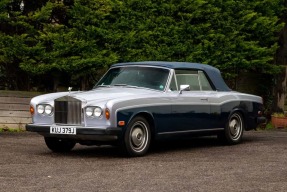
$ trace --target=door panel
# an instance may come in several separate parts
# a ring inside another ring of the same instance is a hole
[[[191,130],[210,129],[211,127],[209,122],[210,114],[209,94],[206,94],[202,92],[184,91],[183,90],[182,94],[176,93],[174,95],[171,108],[172,110],[172,126],[175,131],[186,131]]]

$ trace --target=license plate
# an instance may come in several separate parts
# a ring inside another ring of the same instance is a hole
[[[51,126],[50,129],[50,133],[53,134],[65,134],[72,135],[76,135],[76,129],[75,127],[71,127],[55,126]]]

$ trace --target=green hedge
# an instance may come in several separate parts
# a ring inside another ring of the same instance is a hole
[[[111,64],[116,62],[154,60],[175,61],[185,61],[207,63],[220,68],[224,73],[225,78],[233,79],[243,70],[247,70],[267,74],[275,74],[280,70],[273,60],[278,46],[277,42],[279,33],[283,26],[279,19],[284,8],[282,0],[243,0],[239,1],[229,0],[179,0],[168,1],[164,0],[159,1],[151,0],[99,0],[95,1],[79,0],[49,1],[45,0],[33,1],[25,1],[24,9],[20,10],[20,0],[1,0],[0,5],[0,79],[5,85],[21,83],[25,76],[28,81],[36,77],[40,77],[49,74],[64,74],[72,81],[86,80],[95,81],[101,73],[99,69],[105,69]],[[35,86],[40,86],[37,82]]]

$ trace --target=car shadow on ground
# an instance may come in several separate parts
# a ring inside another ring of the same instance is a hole
[[[162,141],[153,142],[147,155],[156,154],[162,154],[166,153],[167,154],[173,152],[178,152],[202,149],[208,149],[218,147],[227,147],[229,146],[218,140],[216,136],[210,136],[206,137],[196,137],[181,139],[174,139]],[[119,147],[106,145],[102,146],[82,146],[77,144],[75,148],[71,151],[66,153],[54,153],[50,151],[42,154],[42,155],[53,156],[53,157],[58,156],[74,157],[75,158],[79,157],[90,158],[121,158],[126,157],[121,151]],[[256,141],[255,137],[248,136],[244,136],[242,144],[248,144]]]

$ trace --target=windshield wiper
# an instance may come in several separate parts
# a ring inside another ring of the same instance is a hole
[[[115,85],[111,85],[114,86],[129,86],[126,84],[113,84]]]
[[[95,87],[110,87],[110,85],[98,85]]]
[[[120,86],[133,88],[137,88],[139,86],[135,86],[126,84],[115,84],[111,86]]]
[[[125,84],[115,84],[113,85],[98,85],[94,88],[101,87],[106,87],[110,88],[112,86],[119,86],[131,88],[138,88],[138,86],[136,86]]]

